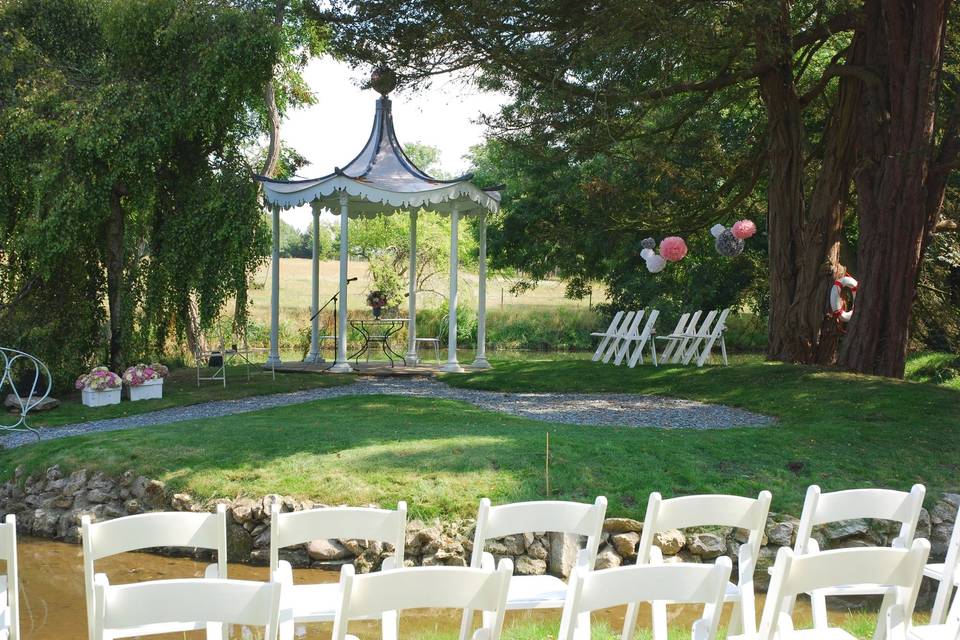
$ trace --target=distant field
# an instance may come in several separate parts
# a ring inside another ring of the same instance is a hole
[[[588,300],[571,300],[564,297],[565,284],[559,281],[544,281],[534,290],[515,296],[509,292],[515,281],[499,277],[488,277],[487,290],[487,309],[503,307],[543,307],[548,308],[565,307],[572,308],[588,306]],[[281,322],[288,322],[298,325],[305,324],[310,315],[311,296],[310,259],[281,258],[280,272],[281,276],[280,303]],[[269,263],[256,273],[253,279],[255,286],[250,292],[252,303],[252,318],[257,322],[265,325],[269,324],[270,304],[270,267]],[[366,262],[349,262],[349,276],[359,279],[349,285],[348,305],[352,309],[362,309],[366,307],[365,299],[371,284]],[[339,265],[337,261],[328,260],[320,262],[320,299],[322,304],[337,291],[339,284]],[[444,275],[435,277],[428,282],[428,287],[439,293],[421,292],[418,296],[418,307],[422,309],[437,306],[444,301],[449,290],[449,279]],[[478,278],[477,274],[460,271],[459,297],[462,305],[476,306],[478,298]],[[593,303],[605,302],[605,291],[598,285],[594,292]]]

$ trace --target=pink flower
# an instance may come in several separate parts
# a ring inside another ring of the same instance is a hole
[[[674,236],[670,236],[662,240],[660,244],[659,251],[660,255],[667,260],[672,262],[676,262],[682,259],[687,253],[687,246],[682,238]]]
[[[750,219],[745,219],[739,221],[734,224],[731,230],[733,234],[737,239],[744,240],[753,236],[757,231],[756,226]]]

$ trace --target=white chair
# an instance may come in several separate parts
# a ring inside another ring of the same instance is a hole
[[[893,521],[901,524],[899,534],[892,542],[892,547],[907,548],[913,541],[925,493],[924,485],[916,484],[907,492],[882,489],[860,489],[823,493],[817,485],[810,486],[807,491],[794,549],[797,555],[815,554],[820,552],[818,541],[812,537],[813,527],[838,521],[856,519],[876,519]],[[825,598],[829,596],[882,595],[886,593],[885,589],[874,584],[841,583],[809,592],[810,596],[814,629],[827,629],[827,611]],[[793,600],[788,610],[792,612]],[[882,631],[882,624],[877,628]]]
[[[624,346],[618,354],[614,364],[618,366],[622,362],[632,346],[634,350],[627,359],[627,363],[630,368],[634,368],[638,362],[643,364],[643,350],[649,341],[651,359],[656,367],[656,355],[655,342],[652,337],[655,333],[655,327],[659,314],[659,310],[653,309],[647,314],[647,318],[642,330],[635,332],[631,335],[627,336]]]
[[[731,309],[727,308],[720,312],[712,328],[708,326],[701,327],[701,330],[693,340],[683,360],[683,364],[688,364],[696,355],[696,367],[702,367],[706,362],[715,344],[719,341],[724,366],[728,366],[724,335],[726,328],[725,322]],[[699,347],[703,342],[703,349]]]
[[[5,575],[0,575],[0,640],[19,640],[19,618],[18,569],[15,515],[6,515],[5,523],[0,524],[0,560],[4,561],[6,565]]]
[[[959,591],[948,611],[939,622],[935,622],[932,614],[930,624],[914,626],[909,626],[908,633],[909,640],[960,640],[960,593]]]
[[[689,360],[687,358],[687,353],[691,351],[691,345],[698,344],[704,335],[709,332],[714,319],[717,315],[717,310],[711,310],[704,316],[698,327],[692,318],[683,336],[680,339],[670,361],[676,364],[687,364]]]
[[[294,584],[291,564],[279,559],[279,549],[319,539],[359,539],[390,543],[394,548],[392,557],[384,561],[382,569],[403,568],[407,506],[402,500],[395,510],[347,507],[324,508],[284,513],[280,513],[280,504],[274,503],[271,510],[271,522],[270,571],[271,579],[283,585],[282,608],[291,612],[291,616],[281,622],[280,637],[284,640],[291,640],[294,635],[294,623],[327,622],[334,620],[340,599],[338,584]]]
[[[122,553],[160,547],[185,547],[217,551],[217,563],[206,567],[205,579],[227,579],[227,543],[225,506],[220,504],[214,514],[204,513],[164,512],[148,513],[119,518],[93,524],[89,516],[83,516],[81,520],[84,572],[88,625],[88,630],[91,638],[95,637],[94,621],[97,603],[94,581],[96,574],[95,561]],[[150,628],[149,633],[177,632],[207,628],[207,638],[220,638],[221,631],[218,625],[192,622],[180,623],[173,622],[156,629]],[[130,635],[140,635],[135,628]]]
[[[600,495],[593,504],[558,501],[538,501],[515,503],[493,507],[487,497],[481,500],[476,524],[470,567],[480,568],[486,556],[488,563],[493,561],[492,555],[483,551],[487,539],[530,532],[545,531],[586,536],[587,540],[583,549],[591,565],[595,563],[608,500]],[[566,597],[567,585],[560,578],[549,575],[516,576],[511,579],[507,603],[507,610],[563,608]],[[465,635],[472,621],[472,613],[466,610],[461,627],[461,636]]]
[[[110,585],[106,575],[97,573],[95,580],[96,603],[94,625],[94,640],[103,640],[164,634],[174,628],[193,629],[231,624],[264,627],[263,640],[276,640],[279,616],[280,585],[275,583],[213,579],[194,579],[164,580],[122,585]]]
[[[638,324],[640,318],[637,318],[638,312],[632,311],[628,311],[624,317],[622,322],[616,334],[610,337],[609,343],[600,360],[604,363],[608,363],[617,351],[621,342],[634,325],[635,317]],[[638,313],[642,316],[643,310]]]
[[[503,559],[494,571],[491,558],[482,568],[448,567],[420,567],[356,576],[352,565],[342,567],[339,588],[341,596],[335,618],[332,636],[333,640],[355,639],[347,634],[350,619],[381,617],[382,623],[382,639],[395,640],[399,637],[399,612],[406,609],[423,608],[462,609],[478,609],[483,611],[483,626],[471,636],[473,640],[499,640],[504,618],[507,593],[513,567],[510,559]],[[459,640],[469,640],[462,632]]]
[[[666,343],[659,356],[659,362],[670,362],[673,354],[682,341],[688,339],[688,334],[694,330],[703,311],[697,310],[692,315],[688,313],[682,314],[674,330],[670,333],[664,336],[656,336],[655,340],[660,340]]]
[[[440,348],[442,341],[446,340],[449,329],[449,315],[444,315],[441,321],[438,332],[437,337],[415,337],[415,348],[419,347],[421,343],[433,347],[435,352],[435,358],[438,365],[440,362]]]
[[[641,310],[635,313],[632,321],[620,337],[618,344],[613,354],[609,354],[605,357],[604,362],[609,361],[610,356],[613,355],[613,363],[618,367],[628,355],[631,344],[639,338],[640,326],[647,310]]]
[[[960,586],[960,545],[960,517],[958,517],[953,529],[948,545],[944,563],[929,563],[924,570],[924,575],[938,582],[937,590],[930,620],[931,625],[945,624],[948,605],[955,586]],[[960,607],[960,599],[954,605]]]
[[[608,344],[612,337],[618,334],[625,312],[621,310],[616,312],[611,322],[606,331],[600,332],[592,332],[590,335],[594,337],[600,337],[601,339],[592,358],[594,362],[599,361],[605,352]]]
[[[728,557],[720,557],[715,564],[679,564],[630,566],[591,572],[588,558],[579,559],[571,578],[557,640],[590,640],[589,615],[591,611],[627,604],[634,611],[638,602],[668,601],[672,603],[704,604],[703,616],[693,623],[691,640],[713,640],[716,636],[721,614],[725,590],[731,571],[731,563]],[[633,640],[636,621],[636,615],[627,615],[620,640]]]
[[[906,640],[906,624],[902,623],[912,616],[922,576],[923,565],[929,552],[929,542],[921,539],[913,542],[909,549],[897,548],[861,548],[826,551],[815,554],[799,555],[789,548],[781,547],[778,553],[758,635],[754,636],[728,636],[728,640],[740,639],[777,640],[855,640],[854,636],[839,628],[829,627],[801,630],[794,629],[789,604],[798,594],[853,583],[876,585],[878,592],[886,594],[885,601],[888,605],[881,613],[877,626],[877,636],[885,636],[892,640]]]
[[[756,614],[754,584],[754,574],[761,547],[771,500],[771,493],[763,490],[756,499],[729,495],[695,495],[664,500],[659,493],[653,492],[649,498],[637,558],[637,565],[662,563],[662,553],[652,542],[655,534],[675,529],[710,526],[734,527],[749,530],[748,540],[738,548],[738,579],[736,584],[728,583],[722,600],[733,604],[730,626],[730,633],[752,634],[756,632]],[[655,640],[667,640],[666,605],[662,602],[653,602],[653,627]],[[628,616],[636,617],[636,607],[628,611]]]

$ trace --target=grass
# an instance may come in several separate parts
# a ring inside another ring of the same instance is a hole
[[[498,361],[494,370],[446,378],[461,387],[518,391],[624,391],[670,395],[726,404],[777,416],[776,427],[701,431],[589,427],[544,423],[487,411],[454,401],[384,396],[346,397],[244,414],[133,431],[105,433],[46,442],[0,454],[0,476],[9,474],[17,463],[36,471],[57,462],[67,470],[84,466],[116,474],[129,469],[166,481],[173,490],[189,492],[200,498],[281,493],[337,504],[392,503],[405,498],[417,517],[460,517],[472,515],[482,495],[499,502],[544,498],[544,439],[550,431],[552,497],[580,500],[607,495],[611,514],[640,517],[650,490],[675,495],[712,491],[751,495],[765,488],[774,492],[774,510],[798,513],[806,486],[815,482],[827,490],[860,486],[908,487],[915,482],[927,484],[929,497],[958,487],[958,462],[945,453],[960,448],[960,391],[932,385],[888,380],[740,358],[729,368],[680,369],[675,367],[623,369],[579,359]]]
[[[295,373],[277,374],[275,381],[269,372],[263,372],[257,367],[251,367],[249,381],[244,366],[229,366],[227,372],[227,387],[216,381],[203,381],[198,388],[195,368],[173,368],[164,383],[164,398],[131,402],[124,400],[120,404],[90,409],[82,404],[79,391],[65,396],[57,393],[62,405],[55,410],[30,416],[29,425],[36,427],[55,426],[79,422],[122,417],[163,409],[212,401],[235,399],[253,396],[295,391],[309,388],[334,386],[351,382],[353,376],[319,376],[311,374]]]

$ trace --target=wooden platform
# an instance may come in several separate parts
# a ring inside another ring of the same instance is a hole
[[[384,377],[403,377],[428,376],[433,377],[442,372],[442,364],[438,365],[432,361],[415,365],[404,365],[402,361],[396,361],[392,367],[388,361],[373,361],[367,362],[362,360],[358,363],[350,361],[356,375]],[[274,368],[278,372],[325,373],[330,374],[327,370],[333,363],[329,361],[322,363],[284,362]],[[480,370],[462,362],[461,367],[467,372]]]

